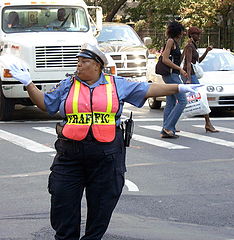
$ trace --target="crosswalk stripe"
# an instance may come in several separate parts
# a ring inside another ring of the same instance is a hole
[[[222,127],[219,127],[215,126],[216,129],[222,132],[226,132],[229,133],[234,134],[234,129]],[[194,127],[203,128],[204,128],[204,125],[193,125]]]
[[[169,149],[187,149],[190,147],[183,146],[176,144],[175,144],[165,141],[152,138],[143,136],[141,135],[133,134],[133,137],[132,137],[134,140],[149,144],[159,147],[161,147]]]
[[[134,122],[158,122],[156,121],[162,122],[163,120],[162,116],[161,118],[135,118],[133,114],[133,118]],[[233,117],[228,117],[224,118],[211,118],[209,119],[213,122],[214,121],[233,121],[234,119]],[[182,122],[185,121],[185,122],[188,121],[204,121],[204,117],[202,118],[195,117],[197,118],[192,117],[194,118],[188,118],[179,120]]]
[[[139,111],[133,110],[134,111],[127,109],[123,109],[123,113],[131,114],[129,113],[133,112],[133,114],[143,114],[143,111]]]
[[[46,133],[48,133],[53,135],[57,135],[56,132],[55,128],[49,127],[34,127],[32,128]]]
[[[17,135],[7,132],[3,130],[0,130],[0,138],[10,142],[26,149],[31,151],[39,153],[46,152],[51,152],[55,151],[54,149],[41,144],[34,141]]]
[[[128,191],[135,192],[139,192],[139,189],[137,185],[131,181],[127,179],[125,179],[125,185],[127,186],[128,190]]]
[[[234,148],[234,142],[224,140],[217,138],[206,136],[199,134],[192,133],[184,131],[180,131],[179,136],[182,136],[195,139],[197,140],[211,143],[228,147]],[[161,131],[161,126],[153,125],[149,125],[151,126],[139,126],[141,127],[152,130]]]
[[[144,136],[135,134],[133,134],[133,138],[134,140],[146,143],[152,145],[169,149],[188,149],[189,147],[179,145],[156,139]],[[53,128],[47,127],[33,127],[34,129],[47,133],[51,134],[56,135],[55,130]]]

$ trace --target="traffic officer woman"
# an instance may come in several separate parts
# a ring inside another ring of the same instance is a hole
[[[120,128],[120,119],[124,103],[127,102],[138,107],[142,107],[148,97],[163,96],[183,92],[192,92],[201,85],[165,84],[160,85],[143,82],[133,82],[117,76],[104,75],[102,69],[108,63],[105,54],[95,45],[85,44],[78,56],[77,72],[72,76],[62,81],[54,89],[44,94],[32,82],[30,75],[25,67],[11,64],[10,69],[12,76],[25,85],[31,99],[39,108],[51,114],[60,113],[64,119],[55,144],[57,153],[52,164],[48,188],[51,195],[51,224],[56,233],[55,240],[80,240],[81,208],[81,200],[85,189],[87,204],[87,216],[85,234],[81,240],[100,240],[106,231],[113,211],[118,201],[124,185],[125,159],[125,150],[123,134]]]

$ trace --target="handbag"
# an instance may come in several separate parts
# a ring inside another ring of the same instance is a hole
[[[157,63],[155,67],[155,73],[163,76],[166,76],[171,74],[171,68],[162,62],[162,56],[160,56]]]
[[[204,72],[202,68],[197,61],[195,64],[191,63],[191,64],[193,68],[193,70],[195,74],[198,79],[202,78],[204,74]]]
[[[200,115],[205,115],[210,113],[211,111],[209,107],[208,100],[207,101],[206,87],[204,86],[201,87],[200,86],[195,94],[187,93],[186,94],[187,100],[187,104],[180,117],[181,118],[187,118]]]

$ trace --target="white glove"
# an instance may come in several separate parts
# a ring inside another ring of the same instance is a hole
[[[28,70],[25,65],[20,66],[15,64],[11,64],[9,67],[10,72],[14,78],[24,84],[24,86],[27,86],[32,82],[29,71]]]
[[[189,92],[192,93],[196,93],[197,89],[198,88],[203,86],[205,85],[199,84],[179,84],[178,87],[178,91],[181,93],[185,93]]]

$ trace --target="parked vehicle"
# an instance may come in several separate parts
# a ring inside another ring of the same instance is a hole
[[[222,49],[214,49],[209,52],[204,60],[200,64],[204,71],[204,76],[199,80],[202,84],[206,85],[208,102],[211,109],[234,109],[234,55],[229,51]],[[206,50],[201,48],[198,50],[201,55]]]
[[[121,23],[112,23],[104,22],[103,25],[102,30],[97,38],[100,47],[104,52],[108,52],[116,63],[117,71],[119,76],[128,77],[132,78],[138,81],[147,81],[146,76],[147,68],[148,50],[146,46],[151,43],[151,38],[145,38],[143,43],[137,33],[133,29],[133,28],[125,24]]]
[[[24,86],[12,78],[6,66],[9,58],[14,61],[23,61],[27,66],[30,72],[32,79],[36,86],[44,92],[49,91],[56,83],[65,78],[65,74],[70,74],[75,71],[77,62],[76,56],[80,49],[82,43],[88,42],[98,43],[93,33],[90,22],[90,17],[88,11],[88,7],[83,0],[68,0],[64,1],[60,0],[51,1],[47,0],[42,1],[20,0],[1,0],[0,5],[0,42],[1,54],[0,79],[0,120],[10,120],[14,109],[14,104],[32,105]],[[96,32],[101,31],[102,21],[102,12],[100,7],[95,7],[96,15]],[[64,20],[58,22],[58,10],[62,8],[65,10],[66,14]]]

